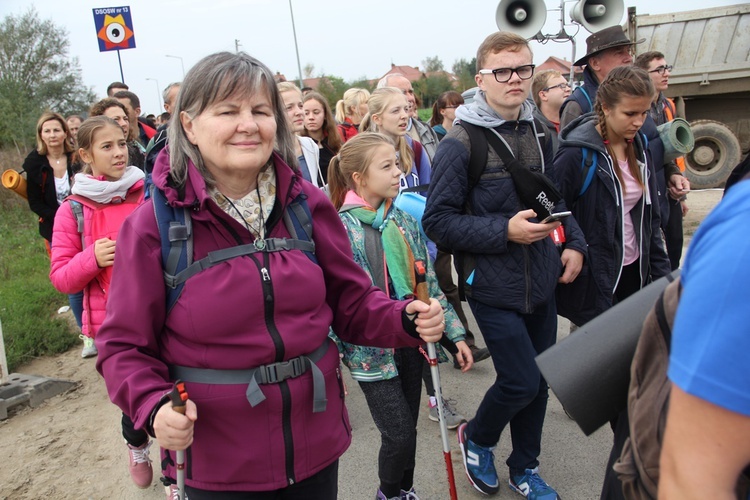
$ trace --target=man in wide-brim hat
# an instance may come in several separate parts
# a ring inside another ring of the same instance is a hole
[[[563,104],[560,111],[560,125],[561,129],[577,117],[592,110],[598,88],[600,82],[604,80],[611,70],[618,66],[633,64],[632,52],[633,45],[641,43],[646,39],[631,41],[626,35],[621,26],[615,25],[601,30],[590,35],[586,41],[588,53],[573,63],[577,66],[585,66],[583,74],[584,85],[576,89]]]

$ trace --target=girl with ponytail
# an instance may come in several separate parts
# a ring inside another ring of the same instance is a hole
[[[647,152],[646,136],[639,132],[648,114],[655,90],[648,73],[638,67],[622,66],[613,69],[599,86],[593,113],[581,116],[565,127],[560,136],[560,145],[553,167],[567,205],[571,207],[588,244],[588,254],[580,274],[572,284],[557,286],[558,313],[568,318],[575,324],[580,325],[636,292],[650,282],[670,272],[670,264],[662,242],[655,171]],[[614,435],[614,442],[607,467],[601,497],[610,500],[624,499],[622,485],[613,468],[629,435],[629,414],[624,410],[610,422]]]
[[[372,283],[394,299],[410,300],[416,292],[415,262],[420,260],[426,264],[426,279],[430,295],[439,301],[444,310],[445,334],[456,346],[458,360],[463,372],[473,365],[472,353],[464,340],[464,328],[440,289],[416,220],[393,205],[393,199],[398,193],[402,174],[396,150],[390,138],[380,133],[362,132],[344,144],[338,155],[331,160],[328,173],[330,196],[347,231],[355,260],[370,276]],[[364,394],[373,419],[382,437],[378,461],[379,487],[375,495],[378,500],[416,498],[413,482],[415,466],[417,420],[419,413],[424,358],[417,348],[386,349],[360,346],[338,341],[344,363],[349,367],[353,379],[357,380]],[[447,357],[441,352],[439,358],[445,361]]]
[[[553,170],[567,204],[572,210],[587,240],[588,254],[583,270],[576,281],[569,285],[558,285],[558,312],[580,326],[618,302],[623,300],[653,280],[670,272],[669,263],[662,244],[654,167],[646,153],[646,138],[639,131],[648,113],[655,91],[648,74],[640,68],[623,66],[613,69],[599,87],[593,113],[580,117],[563,130],[560,137],[560,149],[555,159]]]

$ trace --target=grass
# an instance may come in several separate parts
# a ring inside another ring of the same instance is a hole
[[[432,109],[430,108],[425,108],[421,109],[418,109],[418,116],[420,120],[428,124],[432,116]]]
[[[9,372],[13,372],[20,366],[36,357],[56,354],[66,351],[79,342],[76,332],[72,331],[67,320],[57,316],[57,308],[68,304],[67,296],[56,291],[49,281],[49,261],[42,238],[38,233],[37,217],[30,210],[25,200],[5,188],[0,188],[0,316]],[[1,151],[0,164],[3,170],[13,165],[21,165],[23,159],[15,152]]]

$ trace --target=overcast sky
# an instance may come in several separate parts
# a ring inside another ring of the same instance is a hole
[[[104,96],[109,83],[120,80],[117,51],[99,52],[92,8],[130,6],[137,48],[120,51],[125,82],[139,95],[144,113],[161,112],[159,94],[168,83],[182,79],[182,61],[186,71],[201,58],[214,52],[235,50],[235,40],[239,40],[240,48],[291,79],[298,75],[289,0],[85,0],[0,0],[0,18],[12,13],[20,16],[33,4],[43,19],[49,19],[67,30],[70,42],[69,54],[79,58],[85,84],[92,87],[98,95]],[[340,0],[292,0],[301,65],[314,64],[314,77],[323,73],[339,76],[349,81],[363,77],[378,78],[390,69],[391,64],[417,66],[428,56],[439,56],[449,72],[456,59],[472,59],[480,42],[497,28],[495,22],[496,0],[380,0],[376,1]],[[635,5],[639,14],[658,14],[671,12],[669,5],[679,4],[681,11],[737,4],[737,0],[683,0],[676,2],[645,0],[626,0],[625,7]],[[544,45],[532,41],[537,65],[552,55],[571,60],[573,44],[550,42]],[[547,16],[543,34],[553,34],[560,30],[559,0],[546,0]],[[577,39],[576,58],[584,55],[587,32],[581,27]],[[565,6],[567,23],[574,3],[569,1]],[[571,35],[579,26],[566,28]]]

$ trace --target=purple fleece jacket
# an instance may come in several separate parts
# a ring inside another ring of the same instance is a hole
[[[137,429],[145,427],[152,411],[172,386],[168,373],[168,365],[218,369],[246,369],[310,353],[326,341],[330,326],[349,343],[382,347],[416,346],[421,342],[403,331],[401,314],[407,302],[393,301],[372,285],[367,275],[353,260],[348,238],[335,210],[323,192],[307,182],[274,154],[277,183],[277,204],[286,205],[304,188],[312,217],[317,266],[302,251],[285,251],[235,258],[197,274],[186,282],[180,298],[167,317],[158,231],[151,199],[134,211],[121,228],[106,318],[97,336],[97,369],[103,374],[111,400],[133,419]],[[262,491],[278,489],[313,475],[340,457],[350,444],[351,432],[344,403],[337,349],[332,345],[318,364],[326,380],[327,410],[313,414],[313,386],[311,372],[278,384],[260,386],[267,399],[252,409],[245,396],[246,386],[187,383],[189,397],[197,406],[194,441],[187,453],[187,484],[200,489]],[[235,234],[248,244],[254,237],[210,198],[202,177],[191,163],[182,201],[175,189],[167,186],[169,160],[166,148],[158,157],[153,174],[155,185],[165,190],[168,201],[174,205],[192,207],[195,261],[211,251],[236,245]],[[268,237],[289,237],[285,224],[279,219],[269,230]],[[263,292],[262,267],[270,275],[270,290]],[[174,479],[175,469],[170,464],[165,472]]]

